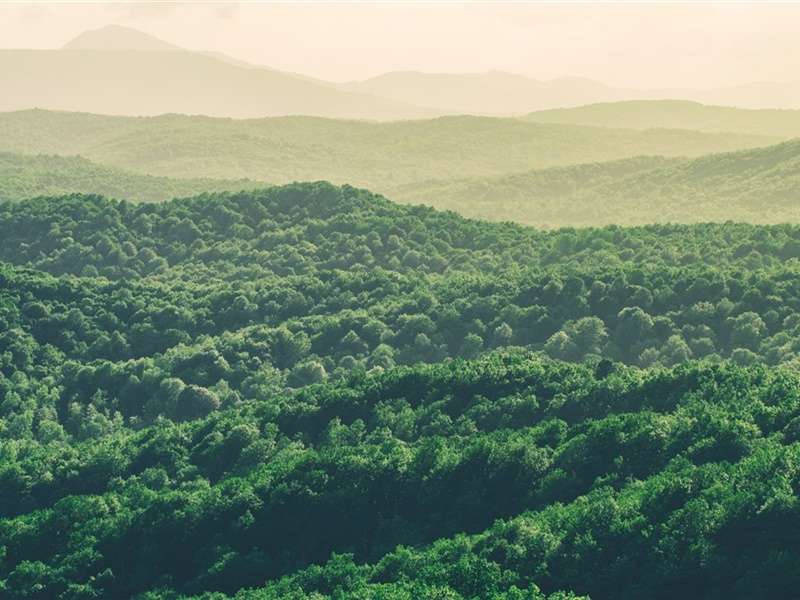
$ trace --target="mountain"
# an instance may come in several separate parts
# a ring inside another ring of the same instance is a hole
[[[388,120],[432,116],[442,112],[414,106],[365,94],[345,91],[328,84],[269,69],[253,66],[217,53],[187,51],[137,31],[114,26],[84,33],[60,50],[0,50],[0,111],[41,108],[123,115],[155,115],[167,113],[187,113],[239,118],[299,114],[344,118]]]
[[[362,122],[305,117],[285,117],[251,120],[238,120],[170,115],[148,118],[116,117],[35,110],[0,114],[0,150],[13,153],[79,155],[97,163],[151,175],[186,178],[248,179],[278,183],[320,179],[366,187],[382,193],[401,185],[439,179],[493,176],[555,166],[620,159],[643,155],[690,156],[768,145],[780,140],[772,137],[671,130],[642,131],[527,122],[516,119],[463,116],[388,123]]]
[[[616,223],[622,225],[671,222],[688,223],[729,220],[756,223],[800,222],[800,139],[764,148],[705,156],[691,160],[642,157],[620,161],[541,170],[489,178],[472,178],[424,182],[416,185],[399,186],[386,192],[397,201],[428,204],[438,208],[454,210],[468,216],[494,220],[509,220],[536,226],[593,226]]]
[[[117,25],[109,25],[101,28],[84,32],[63,46],[63,50],[124,50],[147,51],[184,51],[179,47],[137,30]]]
[[[85,32],[63,46],[63,50],[91,50],[106,51],[121,50],[144,51],[174,51],[189,52],[184,48],[174,45],[138,30],[117,25],[109,25],[98,29]],[[194,53],[213,58],[232,65],[245,68],[260,68],[255,65],[216,51],[191,51]]]
[[[189,51],[145,33],[115,24],[84,32],[58,50],[0,50],[0,111],[40,108],[109,114],[142,116],[176,113],[242,118],[288,115],[306,115],[353,119],[388,120],[424,118],[448,114],[519,115],[542,110],[625,100],[674,98],[738,106],[800,107],[800,83],[759,83],[743,86],[707,90],[685,89],[643,90],[617,88],[584,78],[562,78],[544,81],[500,71],[458,74],[399,71],[356,82],[338,84],[254,65],[215,51]]]
[[[343,89],[367,93],[401,102],[434,108],[453,113],[493,115],[517,115],[536,110],[555,107],[574,106],[606,100],[614,100],[629,97],[631,92],[615,89],[587,79],[575,78],[565,78],[543,81],[500,71],[462,74],[437,74],[409,71],[405,72],[391,72],[363,81],[346,84]]]
[[[776,136],[785,138],[800,137],[800,110],[772,109],[745,109],[722,106],[711,106],[689,101],[675,100],[640,100],[608,103],[600,103],[572,108],[546,110],[534,112],[524,117],[527,120],[544,123],[553,123],[620,128],[644,129],[657,128],[684,129],[712,132],[733,132],[747,134]]]
[[[196,195],[204,192],[231,191],[263,187],[267,185],[248,180],[190,179],[180,179],[131,173],[121,169],[95,164],[81,157],[66,157],[54,155],[31,156],[0,152],[0,200],[20,200],[37,196],[58,195],[81,192],[98,194],[114,198],[142,201],[162,201],[177,197]]]

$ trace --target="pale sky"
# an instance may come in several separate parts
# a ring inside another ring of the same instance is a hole
[[[544,79],[575,75],[626,87],[709,87],[758,81],[787,81],[800,79],[800,4],[542,4],[366,3],[300,4],[34,3],[0,4],[0,48],[57,48],[83,31],[114,23],[135,28],[185,48],[200,50],[216,50],[256,64],[335,81],[362,79],[392,70],[417,70],[429,72],[475,72],[497,69]]]

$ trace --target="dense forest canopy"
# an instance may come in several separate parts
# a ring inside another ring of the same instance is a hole
[[[239,392],[256,364],[275,382],[292,386],[330,377],[337,379],[354,370],[476,356],[495,347],[520,346],[573,361],[604,357],[643,367],[678,364],[692,358],[717,362],[728,357],[739,363],[797,364],[800,347],[800,226],[760,227],[736,224],[544,231],[476,221],[422,207],[405,207],[358,189],[317,182],[232,194],[212,194],[160,204],[139,204],[81,195],[0,204],[0,259],[8,264],[3,269],[5,347],[10,374],[20,365],[38,366],[32,356],[49,356],[54,362],[77,361],[94,371],[98,360],[132,377],[131,399],[145,397],[161,379],[176,376],[188,383],[209,387],[221,382]],[[144,419],[145,406],[126,403],[109,388],[102,402],[107,418]],[[163,374],[152,380],[141,376],[152,366]]]
[[[545,230],[473,220],[421,206],[399,205],[362,189],[318,182],[144,204],[81,194],[0,203],[0,591],[7,598],[362,598],[533,599],[675,597],[742,598],[777,596],[796,585],[800,432],[800,225],[716,224]]]
[[[402,368],[349,378],[344,386],[316,385],[290,395],[274,393],[181,425],[161,421],[139,431],[124,429],[91,441],[17,439],[3,448],[0,536],[5,550],[3,584],[9,598],[50,597],[227,597],[246,587],[236,598],[469,598],[538,599],[562,589],[599,598],[727,598],[778,597],[797,584],[798,485],[800,380],[794,373],[760,367],[694,366],[644,371],[601,363],[596,368],[545,361],[525,354],[501,353],[477,361]]]

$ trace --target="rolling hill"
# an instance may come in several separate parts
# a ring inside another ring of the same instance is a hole
[[[445,180],[398,187],[388,192],[391,197],[402,202],[430,204],[438,208],[455,210],[469,216],[493,220],[510,220],[537,226],[592,226],[608,224],[685,223],[732,220],[754,223],[800,222],[800,139],[764,148],[705,156],[690,160],[641,157],[622,161],[540,170],[491,178],[470,178],[459,181]]]
[[[760,226],[730,223],[548,231],[472,220],[424,207],[401,206],[363,190],[317,182],[143,204],[80,194],[0,203],[0,597],[10,600],[94,598],[285,600],[370,599],[635,600],[780,598],[798,585],[800,454],[800,225]]]
[[[523,117],[528,120],[536,122],[619,128],[644,129],[656,128],[687,129],[710,132],[733,132],[745,134],[766,135],[788,138],[800,136],[800,110],[743,109],[730,107],[705,105],[695,102],[676,100],[641,100],[632,101],[601,103],[572,108],[538,111]]]
[[[37,196],[58,195],[80,192],[98,194],[114,198],[141,201],[162,201],[177,197],[195,195],[205,192],[242,190],[264,187],[268,184],[245,180],[223,180],[203,178],[193,179],[178,179],[132,173],[121,169],[99,165],[81,157],[66,157],[54,155],[42,155],[32,156],[0,152],[0,200],[20,200]]]
[[[94,162],[147,174],[183,178],[206,177],[267,181],[275,183],[320,179],[366,187],[381,193],[401,185],[436,179],[463,178],[466,174],[483,177],[570,164],[605,161],[644,155],[693,156],[768,145],[779,140],[774,137],[672,130],[641,131],[526,122],[517,119],[462,116],[388,123],[375,123],[305,117],[287,117],[252,120],[237,120],[171,115],[149,118],[115,117],[35,110],[0,114],[0,150],[14,153],[80,155]]]

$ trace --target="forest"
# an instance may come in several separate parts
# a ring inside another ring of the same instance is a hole
[[[800,597],[800,71],[800,7],[695,3],[382,2],[380,7],[360,2],[20,2],[0,6],[0,600],[789,600]]]
[[[277,599],[294,598],[569,600],[574,598],[779,597],[799,584],[800,478],[800,226],[728,223],[544,230],[471,219],[426,207],[401,205],[362,189],[318,181],[139,204],[85,193],[0,202],[0,590],[5,598]]]

